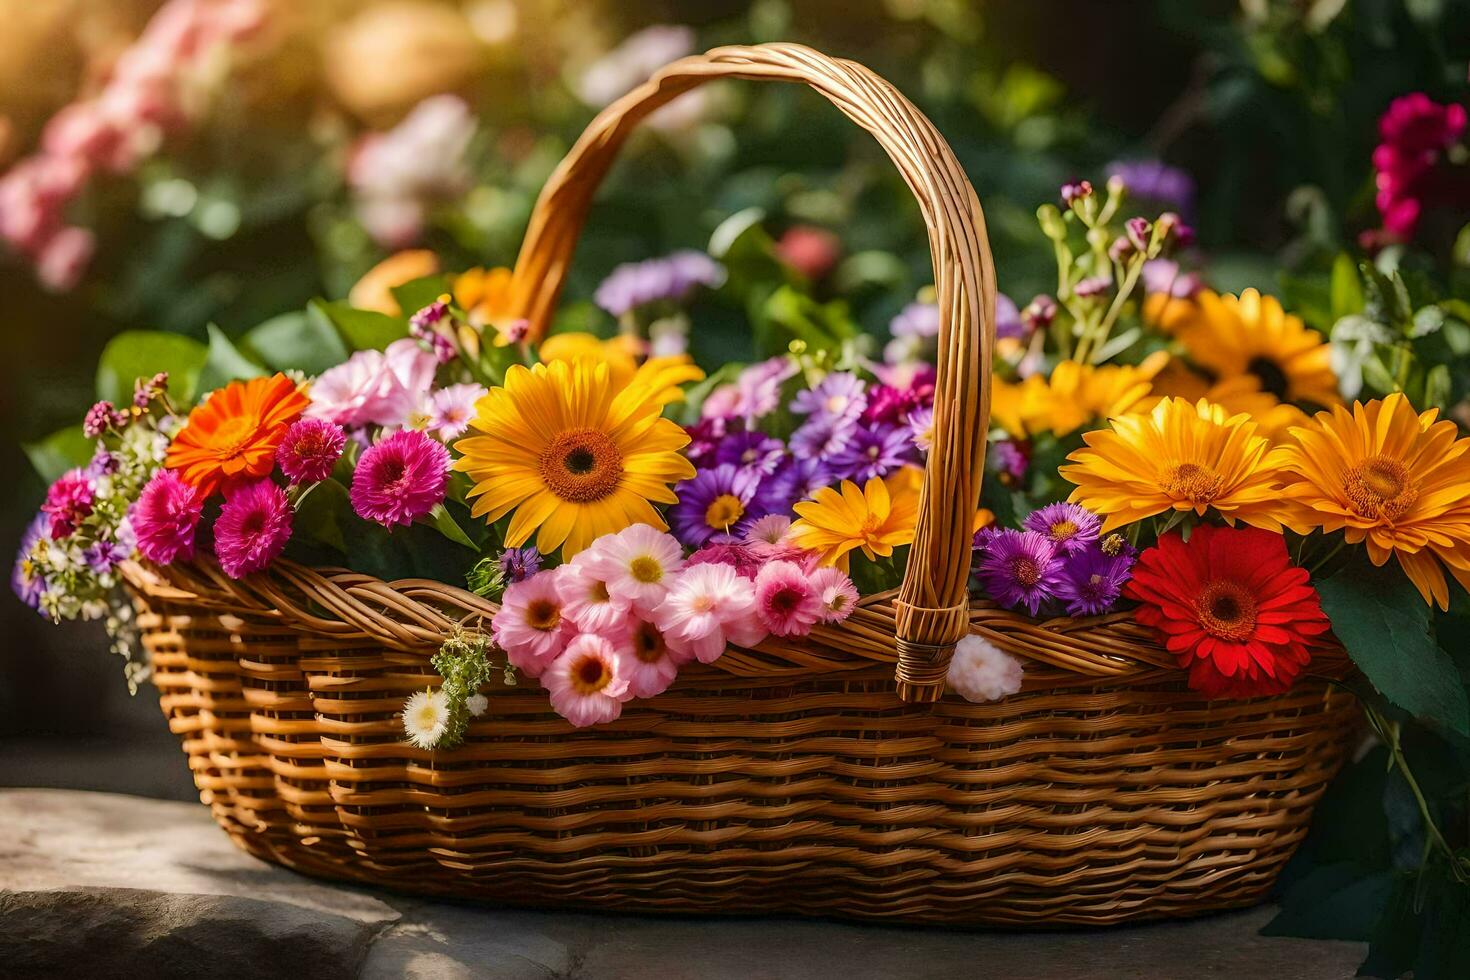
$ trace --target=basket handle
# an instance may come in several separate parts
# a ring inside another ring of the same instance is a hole
[[[529,339],[538,339],[547,328],[592,199],[622,143],[637,124],[656,109],[710,79],[727,78],[807,83],[878,140],[913,191],[927,225],[940,315],[934,430],[911,553],[895,607],[897,693],[906,701],[927,702],[940,698],[953,646],[968,630],[968,592],[973,517],[978,503],[988,424],[995,302],[995,271],[977,196],[948,145],[925,116],[888,83],[858,63],[832,58],[795,43],[721,47],[668,65],[598,114],[551,176],[538,197],[514,271],[513,304],[529,322]]]

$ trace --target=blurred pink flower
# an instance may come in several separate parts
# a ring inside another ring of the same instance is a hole
[[[348,164],[347,179],[355,195],[357,216],[374,240],[386,248],[403,248],[416,242],[421,235],[428,205],[438,201],[453,199],[468,190],[472,178],[465,158],[475,131],[475,120],[468,105],[457,96],[445,94],[425,99],[391,131],[366,135],[359,141]]]

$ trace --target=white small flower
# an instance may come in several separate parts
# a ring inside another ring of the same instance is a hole
[[[951,659],[947,678],[948,686],[972,703],[985,703],[1018,692],[1022,685],[1023,668],[1020,661],[979,636],[970,634],[960,640]]]
[[[404,728],[410,742],[420,748],[433,749],[446,732],[449,721],[449,706],[447,697],[440,691],[426,691],[414,692],[406,701],[402,715]]]
[[[480,717],[488,708],[488,700],[486,696],[476,693],[466,698],[465,705],[467,710],[472,717]]]

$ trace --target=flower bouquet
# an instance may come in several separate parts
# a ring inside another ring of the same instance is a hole
[[[52,440],[49,462],[75,456],[53,485],[17,562],[16,590],[50,617],[106,616],[125,653],[142,644],[205,801],[242,847],[304,871],[402,888],[528,903],[734,912],[757,909],[957,922],[1101,923],[1257,902],[1304,834],[1314,804],[1344,758],[1365,679],[1412,710],[1463,726],[1465,707],[1394,670],[1390,655],[1437,663],[1428,622],[1470,578],[1470,439],[1398,394],[1345,406],[1327,342],[1269,296],[1215,294],[1187,269],[1189,229],[1174,212],[1149,210],[1144,177],[1069,184],[1038,216],[1058,261],[1058,291],[1020,306],[996,294],[974,192],[928,121],[867,70],[792,45],[723,49],[673,64],[601,114],[541,194],[517,267],[409,279],[382,272],[379,310],[322,302],[231,342],[126,334],[108,348],[82,438]],[[720,247],[622,266],[596,292],[605,335],[549,327],[581,218],[620,141],[640,118],[709,76],[806,81],[880,139],[915,191],[932,232],[936,281],[873,342],[755,234],[718,236]],[[686,350],[701,303],[723,298],[781,323],[781,347],[748,365],[698,365]]]

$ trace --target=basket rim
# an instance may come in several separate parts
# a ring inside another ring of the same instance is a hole
[[[344,645],[366,641],[427,661],[453,633],[466,629],[485,632],[500,605],[468,590],[428,579],[408,578],[389,582],[364,573],[333,567],[312,567],[280,558],[267,571],[236,579],[226,576],[212,555],[164,566],[135,560],[119,565],[124,584],[141,598],[196,607],[215,614],[274,619],[286,628],[340,641]],[[1032,664],[1052,668],[1062,678],[1129,681],[1147,673],[1183,673],[1175,656],[1160,646],[1156,633],[1136,621],[1131,608],[1096,617],[1035,619],[983,599],[970,600],[969,632]],[[896,662],[895,589],[861,597],[851,616],[840,624],[819,624],[804,638],[769,638],[751,648],[732,646],[708,667],[736,677],[794,677],[818,673],[836,673]],[[1349,672],[1352,662],[1334,638],[1313,648],[1313,659],[1304,675],[1339,679]]]

